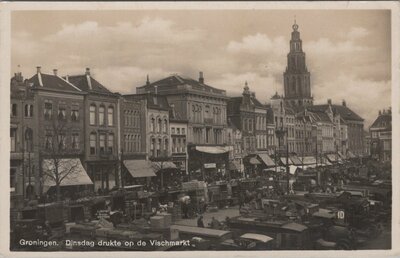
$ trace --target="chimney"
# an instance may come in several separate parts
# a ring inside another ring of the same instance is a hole
[[[199,83],[205,84],[204,83],[204,81],[203,72],[200,71],[199,74]]]
[[[86,73],[85,74],[90,76],[90,68],[86,68]]]
[[[57,69],[53,69],[53,72],[56,77],[57,75],[58,70]]]
[[[158,93],[158,86],[154,86],[154,91],[157,96]]]
[[[37,72],[38,74],[41,73],[41,66],[37,66],[36,69],[37,67]]]
[[[380,109],[378,114],[381,115],[382,113]]]
[[[344,100],[342,100],[342,105],[346,107],[346,101]]]
[[[331,99],[328,99],[328,105],[331,105],[332,103]]]
[[[388,110],[388,114],[391,114],[391,107],[389,107]]]
[[[147,73],[146,85],[149,85],[150,83],[149,79],[149,75]]]
[[[65,80],[69,82],[69,75],[66,75]]]
[[[384,115],[386,114],[386,110],[384,108],[382,111],[383,116]]]

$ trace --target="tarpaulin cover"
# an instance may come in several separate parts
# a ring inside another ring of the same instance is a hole
[[[124,160],[123,162],[125,166],[128,170],[131,175],[135,178],[146,177],[152,177],[157,175],[154,172],[154,170],[150,161],[144,160]]]

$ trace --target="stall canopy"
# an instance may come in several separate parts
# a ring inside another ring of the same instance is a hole
[[[344,155],[340,152],[338,152],[339,157],[344,160],[346,159],[346,156]]]
[[[286,157],[281,157],[280,159],[283,164],[286,165]],[[288,160],[289,162],[288,161],[289,165],[292,165],[293,164],[291,160],[290,159]]]
[[[350,151],[348,151],[347,154],[348,157],[351,158],[356,158],[356,156]]]
[[[298,168],[298,167],[294,165],[290,165],[289,168],[289,170],[290,174],[294,175],[296,171]]]
[[[274,162],[268,154],[258,154],[258,155],[263,162],[267,167],[271,167],[275,166],[275,163]]]
[[[308,157],[304,157],[302,158],[304,166],[305,165],[315,165],[316,163],[316,158],[312,156],[306,156]]]
[[[144,160],[125,160],[123,161],[124,165],[132,176],[132,177],[136,178],[145,177],[151,177],[156,176],[154,172],[154,170],[150,161]]]
[[[254,157],[252,157],[251,159],[250,157],[249,163],[253,165],[260,165],[261,163],[259,160]]]
[[[61,181],[60,186],[86,185],[94,184],[91,180],[81,163],[80,159],[76,158],[70,159],[57,159],[56,161],[53,159],[44,159],[42,165],[43,171],[43,175],[44,183],[43,181],[44,190],[46,191],[52,186],[57,185],[54,179],[56,174],[55,170],[56,166],[53,164],[57,164],[58,176],[63,179]]]
[[[294,155],[290,156],[290,158],[291,162],[292,160],[292,164],[297,165],[302,165],[302,163],[298,156]]]
[[[212,154],[219,154],[226,153],[233,149],[233,147],[231,146],[196,146],[195,148],[197,151]]]
[[[159,162],[152,162],[153,167],[155,171],[161,170],[164,169],[175,169],[177,168],[175,164],[173,162],[167,161],[161,162],[157,161]]]
[[[233,160],[229,162],[229,170],[234,170],[241,171],[241,167],[238,161],[234,160]]]
[[[340,161],[340,157],[338,155],[334,154],[328,154],[326,155],[328,160],[331,162],[338,162]]]

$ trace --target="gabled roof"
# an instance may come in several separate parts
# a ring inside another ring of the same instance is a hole
[[[55,90],[67,91],[74,92],[81,92],[81,90],[74,85],[68,82],[62,78],[58,76],[54,75],[39,73],[38,73],[29,79],[28,78],[28,83],[33,83],[33,87],[50,89]]]
[[[371,128],[384,128],[390,130],[392,126],[392,115],[390,114],[385,113],[378,116],[377,118],[370,127]]]
[[[157,86],[158,88],[159,93],[161,94],[162,90],[170,90],[172,86],[185,85],[189,85],[195,90],[202,91],[207,93],[211,93],[225,95],[227,91],[219,89],[218,89],[208,85],[200,82],[191,78],[184,77],[179,75],[172,75],[170,76],[162,79],[152,83],[147,84],[143,86],[137,87],[137,90],[143,90],[151,92],[154,91],[154,86]]]
[[[83,74],[85,75],[80,75],[70,76],[68,77],[68,81],[83,91],[88,92],[95,92],[100,93],[113,94],[107,88],[89,75]]]
[[[325,122],[329,123],[333,123],[332,122],[330,118],[325,112],[319,111],[311,111],[312,113],[313,118],[317,121]]]
[[[346,121],[352,120],[357,121],[364,121],[364,119],[362,118],[357,114],[349,108],[347,106],[339,105],[331,105],[331,107],[335,109],[337,113],[339,113],[342,118]],[[329,107],[328,103],[323,105],[317,105],[311,106],[308,108],[312,111],[326,111]]]

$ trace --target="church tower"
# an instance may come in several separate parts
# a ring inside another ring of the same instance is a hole
[[[287,56],[287,65],[286,70],[283,75],[284,75],[284,99],[287,104],[291,106],[296,107],[309,106],[313,104],[313,98],[311,94],[310,81],[310,74],[307,68],[305,58],[305,54],[302,49],[302,41],[300,38],[300,33],[298,30],[299,26],[297,25],[295,20],[293,27],[292,25],[293,30],[291,34],[290,47],[290,51]]]

